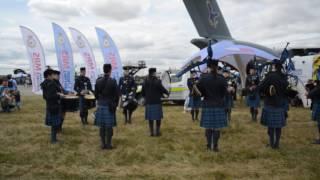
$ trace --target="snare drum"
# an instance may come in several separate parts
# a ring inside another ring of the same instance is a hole
[[[91,109],[96,107],[96,100],[94,95],[90,94],[89,95],[85,95],[85,101],[87,109]]]
[[[74,95],[66,95],[65,97],[61,99],[62,108],[64,112],[75,112],[79,110],[79,97]]]

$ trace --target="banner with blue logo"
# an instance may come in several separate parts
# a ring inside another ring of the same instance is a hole
[[[92,86],[93,90],[94,89],[96,80],[97,80],[98,76],[97,65],[95,59],[95,55],[94,57],[93,51],[87,39],[81,32],[74,28],[69,28],[70,31],[73,39],[83,59],[85,63],[86,69],[86,76],[90,79]]]
[[[75,74],[73,58],[72,50],[70,42],[63,28],[58,25],[54,23],[52,23],[53,30],[54,34],[55,46],[58,64],[58,65],[60,72],[60,81],[64,89],[68,91],[73,91]]]
[[[42,94],[41,86],[40,85],[44,80],[43,73],[45,70],[45,56],[43,48],[40,41],[34,32],[28,28],[23,26],[20,26],[21,34],[22,32],[23,41],[26,47],[27,53],[29,59],[30,65],[30,72],[32,83],[32,92],[36,94]]]
[[[104,62],[112,65],[112,77],[114,78],[119,82],[120,77],[124,76],[123,75],[123,69],[122,64],[118,50],[118,49],[111,37],[109,36],[107,32],[100,28],[97,28],[96,26],[96,31],[98,38],[98,39],[103,56],[104,60]]]

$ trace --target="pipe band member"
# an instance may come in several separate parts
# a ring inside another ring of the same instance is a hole
[[[307,92],[307,97],[312,100],[312,108],[311,106],[312,112],[312,120],[316,121],[318,124],[318,130],[319,134],[318,139],[317,139],[312,143],[315,144],[320,144],[320,84],[319,79],[315,81],[315,86],[308,94]]]
[[[265,78],[258,87],[260,92],[264,98],[264,106],[262,111],[261,120],[261,124],[268,127],[269,142],[268,146],[269,146],[273,149],[278,149],[279,147],[282,129],[282,128],[286,126],[286,110],[283,105],[287,99],[287,89],[289,85],[286,76],[282,73],[281,68],[282,70],[282,63],[278,60],[273,60],[272,65],[272,70],[267,74]]]
[[[104,64],[103,69],[105,75],[101,78],[97,79],[95,87],[95,96],[97,100],[98,105],[95,117],[95,125],[100,127],[100,131],[101,147],[103,149],[113,149],[112,142],[113,133],[113,129],[116,125],[116,111],[118,104],[120,92],[117,83],[115,79],[111,78],[111,71],[112,69],[111,64]]]
[[[160,130],[161,125],[161,121],[163,117],[163,113],[161,99],[162,98],[164,94],[169,95],[169,93],[163,86],[161,82],[162,81],[158,79],[156,75],[156,68],[150,68],[148,77],[145,80],[142,89],[142,95],[145,99],[145,119],[149,121],[150,136],[159,136],[161,135]],[[154,121],[156,121],[156,131],[154,131]]]
[[[56,84],[58,87],[58,93],[61,93],[65,95],[68,93],[62,86],[60,82],[60,71],[56,70],[53,70],[53,80]],[[63,103],[62,102],[60,106],[61,108],[61,123],[59,127],[58,128],[58,132],[61,132],[62,130],[63,123],[65,118],[66,110],[64,106],[63,107]]]
[[[125,124],[129,123],[130,125],[131,123],[131,118],[134,111],[137,107],[137,103],[135,98],[136,94],[137,86],[133,77],[129,74],[129,70],[125,68],[124,73],[124,77],[121,77],[119,83],[121,94],[122,99],[121,100],[122,103],[121,104],[123,108],[123,113],[125,117]]]
[[[86,104],[85,97],[85,95],[89,94],[91,90],[92,93],[92,85],[89,78],[87,77],[86,76],[86,71],[85,67],[81,67],[80,70],[80,75],[77,79],[76,77],[74,88],[75,91],[79,97],[79,101],[80,115],[81,121],[83,125],[89,124],[87,120],[88,118],[88,108]]]
[[[218,143],[220,136],[220,129],[228,126],[226,113],[225,108],[225,100],[227,93],[227,83],[225,78],[220,74],[218,74],[218,60],[213,60],[209,59],[207,66],[210,72],[201,76],[199,82],[197,86],[200,91],[203,98],[202,107],[202,113],[201,117],[200,126],[205,129],[205,133],[207,141],[207,149],[217,152],[219,151],[218,147]]]
[[[197,76],[197,72],[195,71],[190,71],[191,75],[191,76],[187,81],[188,88],[190,93],[189,94],[189,100],[188,107],[191,108],[191,113],[192,119],[193,121],[197,120],[198,121],[199,110],[201,106],[201,95],[199,91],[196,86],[199,81],[199,77]]]
[[[54,70],[50,69],[44,70],[44,74],[45,80],[41,83],[41,87],[43,92],[43,97],[46,102],[46,110],[45,123],[47,126],[51,126],[51,143],[53,144],[57,143],[57,132],[61,123],[61,97],[64,95],[59,92],[59,87],[54,80],[53,73],[54,75]]]
[[[233,100],[234,100],[235,88],[234,88],[230,72],[230,70],[226,68],[224,69],[223,70],[223,75],[227,82],[228,86],[228,93],[226,94],[225,101],[225,105],[227,116],[228,121],[231,121],[231,114],[234,103]]]
[[[259,84],[259,78],[257,74],[256,68],[255,66],[251,64],[251,66],[249,63],[249,74],[246,79],[245,87],[247,92],[246,101],[247,106],[251,108],[250,109],[251,117],[252,121],[257,121],[258,113],[258,109],[260,106],[260,96],[257,87]]]

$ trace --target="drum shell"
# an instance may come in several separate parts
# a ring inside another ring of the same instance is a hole
[[[86,107],[87,109],[91,109],[96,107],[96,99],[88,98],[85,97],[85,101]]]
[[[62,98],[61,101],[62,108],[64,112],[75,112],[79,110],[79,98],[77,97],[73,98]]]

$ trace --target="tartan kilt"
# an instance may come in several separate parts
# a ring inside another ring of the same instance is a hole
[[[285,113],[286,111],[282,108],[284,107],[277,108],[273,107],[265,106],[262,111],[261,118],[261,124],[268,127],[275,128],[281,128],[285,126],[286,126],[286,122]]]
[[[283,102],[283,107],[286,112],[289,111],[289,100],[287,99],[286,98]]]
[[[258,93],[253,93],[255,94],[248,94],[246,97],[246,105],[249,107],[257,108],[260,107],[260,97]]]
[[[110,112],[108,106],[99,106],[98,105],[97,110],[95,113],[95,118],[94,125],[101,127],[115,127],[116,125],[116,118],[115,114]]]
[[[320,123],[320,102],[314,102],[312,108],[312,120],[317,121],[319,125]]]
[[[59,126],[62,122],[61,108],[58,113],[50,113],[50,111],[48,110],[46,110],[45,123],[48,126]]]
[[[233,97],[228,95],[225,97],[225,103],[226,109],[230,109],[233,108],[234,103],[233,102]]]
[[[147,104],[145,107],[145,119],[148,120],[161,120],[163,118],[163,114],[162,105],[160,104]]]
[[[222,128],[227,127],[228,123],[227,121],[227,117],[226,113],[225,108],[210,108],[206,107],[208,108],[202,108],[202,111],[200,125],[202,128],[211,129],[218,129]]]
[[[199,109],[201,106],[201,97],[195,96],[197,97],[191,96],[190,95],[189,100],[188,107],[190,108],[194,108]]]

